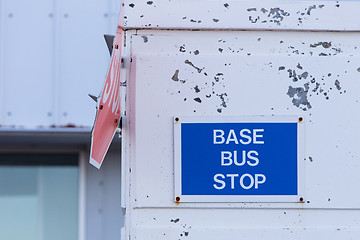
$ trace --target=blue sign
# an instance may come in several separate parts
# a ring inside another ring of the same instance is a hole
[[[181,195],[238,195],[242,196],[253,195],[257,196],[266,195],[298,195],[298,122],[270,122],[266,123],[260,122],[195,123],[182,122],[180,130],[181,153],[180,162],[181,166],[180,175],[180,181]]]

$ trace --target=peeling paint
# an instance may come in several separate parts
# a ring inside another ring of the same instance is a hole
[[[249,12],[253,11],[257,11],[257,9],[255,8],[250,8],[246,10]]]
[[[191,61],[187,60],[185,60],[185,64],[187,64],[191,66],[197,70],[199,74],[200,73],[202,73],[200,72],[204,69],[200,69],[200,68],[195,66]]]
[[[304,87],[297,87],[295,88],[291,86],[289,86],[287,94],[291,99],[292,97],[292,102],[294,106],[302,108],[302,110],[307,111],[305,110],[311,109],[312,106],[308,100],[308,96],[307,96],[309,88],[308,84],[304,84]]]
[[[217,95],[221,100],[221,106],[225,108],[227,107],[227,102],[228,100],[224,98],[227,97],[227,93],[220,93],[222,94],[217,94]]]
[[[144,43],[147,43],[148,41],[148,37],[146,36],[141,36],[143,39]]]
[[[176,70],[174,74],[171,79],[176,82],[186,83],[185,82],[187,81],[185,80],[179,79],[179,75],[178,77],[179,73],[179,70]]]
[[[183,46],[180,46],[179,51],[182,52],[186,52],[185,45],[181,45]]]
[[[178,74],[179,74],[179,70],[176,70],[174,74],[171,79],[174,81],[179,81]]]
[[[336,80],[335,83],[334,83],[337,89],[337,90],[341,90],[341,88],[339,80]]]
[[[199,86],[197,84],[194,88],[195,92],[198,93],[200,92]]]
[[[252,23],[257,23],[257,21],[261,18],[259,16],[255,18],[254,18],[251,16],[249,16],[249,21]]]
[[[202,100],[198,97],[193,99],[195,100],[193,101],[199,102],[197,103],[202,103]]]
[[[260,13],[261,11],[262,16],[259,15],[255,16],[253,15],[249,16],[249,21],[252,23],[256,23],[261,21],[261,23],[265,23],[269,22],[271,23],[275,23],[278,25],[280,25],[281,21],[283,21],[285,17],[291,16],[290,15],[290,13],[280,8],[270,8],[269,10],[264,8],[261,8]],[[257,12],[257,9],[255,8],[250,8],[246,10],[249,12]]]
[[[174,219],[171,219],[170,223],[171,222],[175,223],[179,222],[180,219],[178,218]]]
[[[311,10],[316,9],[316,5],[313,5],[308,7],[307,15],[310,15],[311,14]]]
[[[287,94],[292,100],[293,105],[305,111],[311,109],[312,107],[309,100],[312,96],[323,96],[326,100],[330,99],[331,92],[335,89],[339,90],[339,95],[347,92],[343,89],[340,83],[341,74],[336,74],[329,72],[317,77],[312,75],[299,63],[296,66],[297,69],[302,71],[302,73],[298,73],[290,67],[287,71],[289,79],[293,82],[298,84],[302,82],[302,86],[289,86]],[[317,79],[321,79],[321,81],[317,81]],[[317,46],[322,46],[322,43]],[[279,69],[280,72],[280,66]]]
[[[214,80],[217,82],[219,82],[221,76],[223,76],[223,73],[218,73],[214,76]],[[223,77],[222,80],[224,79]]]
[[[287,12],[282,9],[278,8],[271,8],[269,12],[268,18],[269,17],[271,17],[276,20],[273,21],[279,23],[282,21],[283,21],[284,17],[289,16],[290,16],[290,13]]]
[[[254,24],[260,23],[264,24],[265,23],[269,24],[273,23],[279,26],[280,26],[282,22],[285,18],[290,17],[291,13],[285,10],[278,7],[273,7],[275,8],[268,8],[270,9],[262,8],[258,12],[257,8],[248,8],[247,10],[251,15],[248,16],[249,21]],[[325,5],[310,5],[310,6],[304,9],[304,11],[298,11],[295,13],[291,14],[295,16],[293,17],[297,17],[298,23],[297,25],[301,25],[304,21],[309,21],[308,16],[310,16],[314,10],[318,9],[322,9]]]
[[[310,47],[314,48],[320,46],[322,46],[324,48],[329,48],[333,45],[332,44],[331,42],[317,42],[319,43],[310,44]]]
[[[197,23],[201,23],[203,21],[199,20],[190,19],[190,22]]]

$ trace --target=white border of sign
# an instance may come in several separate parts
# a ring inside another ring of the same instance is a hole
[[[272,202],[287,202],[292,203],[296,202],[301,203],[305,202],[305,179],[304,142],[304,125],[305,119],[301,116],[240,116],[202,117],[176,116],[173,118],[174,124],[174,202],[178,202],[182,203],[189,202],[201,202],[205,203],[212,202],[226,203],[243,202],[249,203],[252,202],[261,202],[265,203]],[[298,195],[260,195],[262,196],[254,195],[182,195],[181,190],[181,124],[184,123],[243,123],[298,123],[298,168]]]

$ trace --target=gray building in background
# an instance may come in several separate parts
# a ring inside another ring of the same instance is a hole
[[[113,34],[117,26],[120,1],[110,0],[103,1],[97,0],[86,1],[54,0],[16,1],[0,0],[0,213],[0,239],[71,240],[120,239],[120,229],[123,225],[120,203],[120,139],[116,136],[100,171],[88,164],[90,143],[90,134],[95,115],[95,103],[86,95],[90,93],[97,95],[101,89],[109,62],[109,54],[102,34]]]

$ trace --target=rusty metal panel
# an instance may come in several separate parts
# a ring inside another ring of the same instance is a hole
[[[335,239],[359,236],[359,214],[358,187],[360,167],[359,163],[360,153],[357,143],[359,115],[356,110],[359,106],[360,71],[358,42],[360,34],[356,32],[234,31],[168,31],[144,30],[127,32],[128,60],[126,64],[129,74],[127,86],[126,113],[123,130],[123,160],[126,167],[126,201],[123,205],[131,219],[126,221],[127,232],[133,239],[168,239],[172,237],[195,239],[218,239],[224,236],[228,238],[241,236],[247,239],[256,239],[270,235],[277,239],[304,238],[319,234]],[[174,199],[174,146],[173,123],[175,116],[205,117],[258,116],[302,116],[305,127],[304,174],[305,196],[301,203],[266,203],[239,202],[217,203],[212,202],[190,203],[176,203]]]

